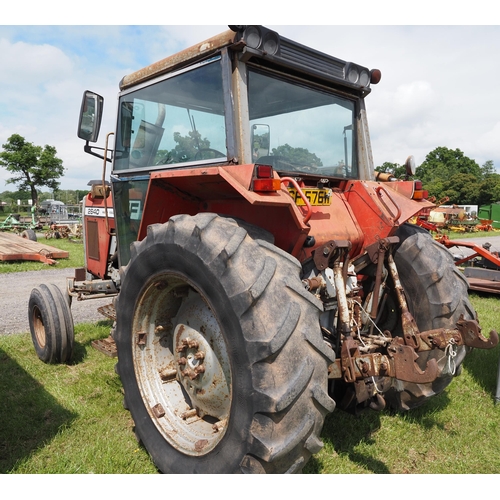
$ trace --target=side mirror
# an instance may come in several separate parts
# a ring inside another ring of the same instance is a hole
[[[81,107],[77,134],[79,138],[83,139],[89,142],[95,142],[97,141],[100,129],[102,117],[104,99],[99,95],[90,91],[84,91]]]
[[[416,169],[416,165],[414,157],[412,155],[407,158],[404,167],[405,165],[406,174],[408,177],[413,176],[415,175]]]
[[[270,129],[269,125],[257,124],[252,125],[251,132],[252,156],[252,160],[255,161],[259,158],[269,156],[270,148]]]

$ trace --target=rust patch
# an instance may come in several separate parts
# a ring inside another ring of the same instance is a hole
[[[165,73],[186,64],[186,62],[203,57],[224,47],[233,43],[235,35],[235,33],[229,30],[211,38],[155,63],[124,77],[120,83],[121,90]]]
[[[195,449],[197,452],[201,452],[206,445],[208,444],[208,440],[204,439],[200,440],[198,440],[195,444]]]

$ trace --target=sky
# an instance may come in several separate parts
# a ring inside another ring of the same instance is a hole
[[[489,11],[481,10],[482,0],[474,3],[478,11],[472,11],[469,4],[457,0],[452,4],[459,14],[451,18],[445,10],[436,9],[431,1],[408,5],[404,15],[397,15],[403,4],[398,2],[356,3],[361,10],[353,12],[352,3],[339,9],[331,2],[304,13],[278,15],[271,9],[260,19],[251,19],[245,22],[263,24],[284,36],[344,60],[381,70],[382,78],[366,99],[366,104],[375,166],[388,162],[403,164],[410,154],[420,166],[428,153],[441,146],[461,151],[480,165],[491,159],[500,173],[500,51],[500,24]],[[78,18],[47,16],[51,2],[43,2],[44,11],[34,2],[33,8],[7,16],[0,26],[0,146],[15,132],[36,145],[54,145],[66,169],[60,189],[85,189],[89,180],[102,178],[102,161],[83,152],[84,142],[77,138],[76,131],[83,90],[92,90],[104,96],[104,117],[98,146],[103,147],[106,133],[114,130],[118,85],[123,76],[227,29],[213,8],[190,15],[161,15],[117,16],[97,2],[88,2],[79,11]],[[10,174],[0,166],[0,192],[16,189],[14,185],[4,183]],[[392,16],[380,14],[382,4],[391,9]],[[317,15],[333,9],[336,15]],[[318,25],[318,18],[333,24]],[[101,24],[113,19],[114,25]],[[170,24],[156,25],[151,22],[165,22]],[[216,9],[224,11],[224,2]]]

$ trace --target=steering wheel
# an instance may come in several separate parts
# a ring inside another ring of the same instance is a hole
[[[195,157],[194,155],[194,160],[211,159],[226,157],[227,156],[223,153],[215,149],[211,148],[202,148],[196,152]],[[203,155],[208,152],[208,155]]]

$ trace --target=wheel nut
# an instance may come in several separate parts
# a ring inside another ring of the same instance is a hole
[[[203,373],[205,372],[205,368],[203,364],[200,364],[194,368],[194,372],[197,374]]]

